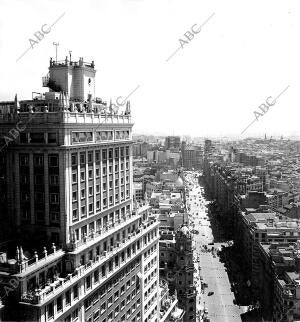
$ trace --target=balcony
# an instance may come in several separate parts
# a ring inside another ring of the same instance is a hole
[[[103,256],[98,256],[84,265],[79,266],[72,274],[68,274],[67,278],[59,278],[51,284],[41,289],[26,293],[21,296],[21,301],[26,303],[35,304],[41,304],[48,301],[85,277],[98,267],[104,264],[125,248],[159,225],[158,221],[155,220],[150,222],[139,230],[141,231],[133,235],[127,240],[117,245],[113,250],[106,252]],[[139,255],[142,254],[145,246],[143,240],[141,240],[141,248],[133,253],[117,266],[113,265],[113,269],[104,276],[99,278],[99,282],[96,287],[98,287],[117,272],[128,264],[128,263]],[[92,288],[82,296],[83,297],[90,293],[93,289]],[[158,239],[158,235],[154,238]],[[154,240],[153,238],[150,242]]]
[[[57,250],[53,243],[52,250],[53,251],[48,253],[45,247],[43,252],[39,257],[36,251],[34,257],[27,259],[23,258],[22,254],[22,260],[13,260],[11,264],[4,263],[0,265],[1,271],[8,271],[14,274],[18,274],[18,276],[22,277],[42,268],[46,265],[48,265],[55,262],[59,262],[61,260],[65,253],[62,249]]]
[[[105,238],[110,235],[125,227],[141,217],[141,213],[133,213],[130,217],[128,216],[118,220],[116,222],[107,224],[107,225],[96,232],[91,234],[90,236],[87,236],[82,239],[78,241],[74,241],[70,242],[67,246],[67,250],[71,252],[75,252],[74,251],[78,252],[82,250],[84,248],[92,246],[94,243],[98,243],[101,239]]]

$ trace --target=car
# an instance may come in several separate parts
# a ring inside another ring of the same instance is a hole
[[[206,314],[208,314],[208,311],[205,307],[204,312]]]
[[[215,292],[212,291],[208,292],[208,296],[212,296],[214,293]]]

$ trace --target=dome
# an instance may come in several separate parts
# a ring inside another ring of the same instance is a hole
[[[189,235],[190,234],[189,230],[187,226],[182,226],[180,230],[180,232],[181,232],[185,235]]]
[[[175,184],[177,185],[175,186],[182,186],[183,185],[183,181],[181,177],[177,177],[179,178],[177,179]]]

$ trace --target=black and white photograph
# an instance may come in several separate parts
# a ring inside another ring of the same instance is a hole
[[[299,0],[48,0],[0,0],[0,322],[300,322],[300,7]]]

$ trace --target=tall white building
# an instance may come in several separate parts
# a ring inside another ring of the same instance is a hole
[[[101,322],[118,321],[160,321],[159,298],[158,220],[152,216],[148,205],[138,208],[133,208],[132,123],[129,101],[123,111],[95,97],[95,63],[85,63],[82,57],[76,62],[67,58],[62,61],[50,60],[49,75],[43,79],[43,84],[49,88],[48,92],[28,100],[0,102],[0,134],[7,136],[0,157],[0,187],[4,187],[1,206],[0,223],[5,229],[11,241],[1,248],[0,275],[2,285],[7,287],[2,295],[4,319],[20,321],[97,321]],[[18,133],[10,140],[12,133]]]

